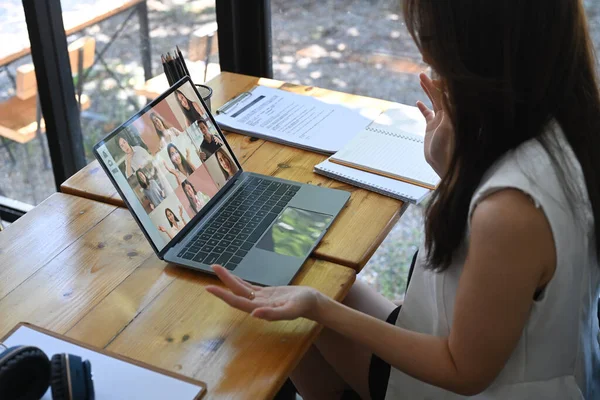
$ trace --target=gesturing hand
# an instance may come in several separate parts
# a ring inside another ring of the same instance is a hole
[[[250,313],[254,317],[270,321],[285,320],[293,320],[300,317],[315,319],[320,293],[313,288],[301,286],[261,287],[252,285],[237,277],[221,266],[213,265],[213,269],[219,278],[231,291],[218,286],[208,286],[206,290],[234,308]]]
[[[425,118],[427,123],[424,144],[425,157],[427,161],[440,177],[444,176],[447,170],[451,155],[452,147],[452,142],[454,134],[453,127],[444,107],[443,94],[439,88],[439,82],[431,80],[427,75],[422,73],[420,76],[420,82],[423,89],[431,101],[434,110],[429,109],[425,104],[420,101],[417,102],[417,106]]]

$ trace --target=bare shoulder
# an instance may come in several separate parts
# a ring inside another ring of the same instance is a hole
[[[532,266],[539,265],[542,273],[541,284],[547,283],[553,274],[556,266],[556,254],[554,240],[550,224],[542,208],[537,206],[530,196],[516,189],[505,189],[485,197],[477,206],[473,212],[471,223],[470,241],[473,246],[486,249],[489,251],[505,258],[507,253],[527,260]]]

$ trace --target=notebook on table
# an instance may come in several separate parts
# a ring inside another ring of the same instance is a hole
[[[333,179],[355,186],[381,194],[407,203],[418,204],[428,197],[431,192],[429,189],[397,180],[331,162],[327,160],[314,167],[314,172],[327,177]]]
[[[435,189],[440,179],[424,158],[424,138],[425,126],[423,118],[416,108],[398,104],[396,107],[381,114],[379,118],[358,134],[342,149],[329,158],[331,162],[377,175],[423,187],[427,189]]]

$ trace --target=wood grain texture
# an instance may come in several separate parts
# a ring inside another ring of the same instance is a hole
[[[20,322],[28,322],[59,333],[64,333],[112,291],[146,259],[151,256],[156,257],[146,240],[133,221],[128,211],[114,206],[113,211],[95,225],[81,221],[75,221],[65,226],[62,230],[86,230],[85,234],[70,243],[64,243],[60,252],[48,260],[22,283],[5,296],[0,302],[0,336],[5,334],[6,330]],[[43,242],[51,231],[36,237],[28,233],[28,240],[34,240],[38,243]],[[11,236],[9,228],[4,234]],[[89,207],[98,207],[94,204]],[[16,237],[12,240],[19,241]]]
[[[313,322],[303,319],[287,322],[270,323],[254,319],[246,314],[232,309],[205,291],[205,285],[217,282],[214,278],[190,271],[178,270],[164,273],[176,275],[171,284],[130,324],[108,345],[107,349],[208,383],[208,398],[244,398],[253,399],[272,398],[319,332],[320,327]],[[355,273],[350,269],[319,261],[309,260],[293,283],[314,287],[339,300],[345,296],[354,280]],[[103,330],[106,323],[98,323],[96,330]],[[104,320],[111,319],[107,313]]]
[[[347,266],[360,271],[400,217],[403,209],[403,202],[330,179],[314,173],[313,167],[327,158],[323,155],[275,143],[226,132],[227,139],[245,170],[300,182],[349,191],[352,195],[348,204],[313,253],[314,257]],[[213,110],[230,99],[258,84],[273,87],[277,87],[297,93],[317,97],[326,101],[345,105],[367,113],[376,113],[389,107],[392,103],[386,101],[332,91],[325,89],[289,84],[279,81],[224,72],[208,83],[214,90],[213,101]],[[124,204],[97,162],[93,162],[60,186],[63,192],[123,206]]]
[[[27,247],[38,247],[48,239],[49,230],[56,239],[46,246],[53,250],[40,253],[39,268],[28,271],[25,279],[8,275],[0,281],[5,295],[0,300],[0,337],[5,336],[18,322],[28,322],[69,337],[169,371],[207,382],[209,398],[269,398],[274,395],[319,332],[319,326],[307,320],[273,323],[259,321],[227,306],[205,291],[206,284],[220,284],[215,277],[164,263],[155,256],[126,209],[58,193],[0,235],[1,244],[12,243],[12,247],[1,255],[3,267],[21,268],[22,264],[13,264]],[[292,283],[311,286],[338,300],[343,299],[355,279],[355,272],[348,268],[310,258]],[[24,230],[30,226],[39,226],[24,235]],[[51,222],[64,220],[69,216],[77,216],[59,224]]]
[[[108,216],[116,207],[82,198],[58,193],[51,196],[39,205],[12,224],[0,233],[0,300],[6,296],[55,257],[61,253],[66,247],[86,233],[90,228]]]

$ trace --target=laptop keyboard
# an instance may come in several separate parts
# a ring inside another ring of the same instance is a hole
[[[182,258],[206,264],[220,264],[230,270],[235,269],[245,256],[297,192],[302,187],[255,177],[249,177],[227,202],[193,238],[178,255]]]

